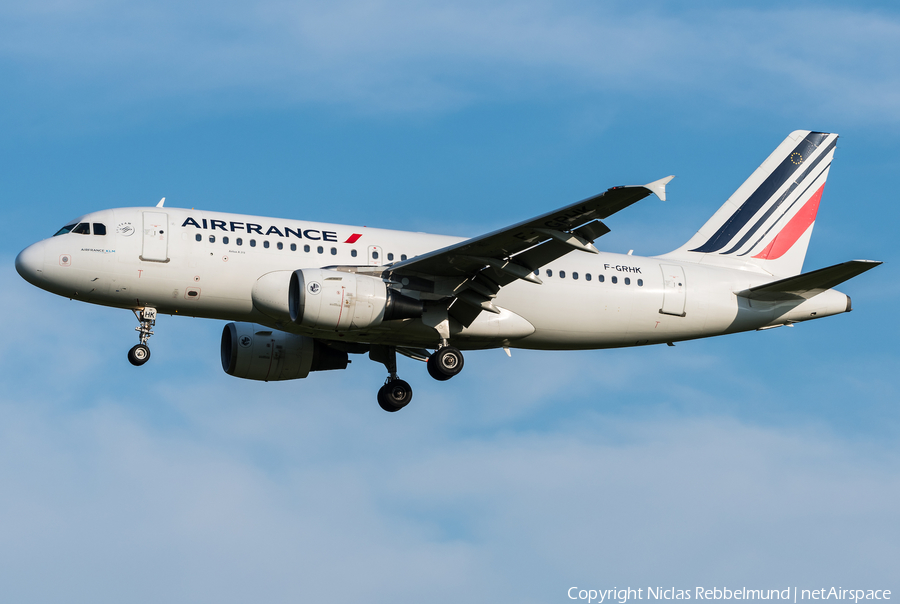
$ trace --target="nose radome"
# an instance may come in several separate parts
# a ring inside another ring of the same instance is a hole
[[[15,262],[15,266],[17,271],[23,279],[34,285],[39,285],[43,277],[42,273],[44,261],[43,247],[39,242],[26,248],[17,255]]]

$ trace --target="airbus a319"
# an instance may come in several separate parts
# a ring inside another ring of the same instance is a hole
[[[424,362],[431,377],[448,380],[463,370],[463,350],[502,348],[557,350],[590,349],[652,345],[787,325],[851,311],[850,297],[831,288],[881,263],[858,259],[805,273],[802,268],[838,135],[800,130],[790,134],[684,246],[661,256],[641,257],[599,251],[593,243],[610,230],[603,221],[653,193],[663,200],[669,177],[641,186],[623,186],[482,236],[466,238],[164,207],[115,208],[91,213],[66,223],[54,236],[29,246],[16,257],[16,269],[27,282],[60,296],[135,312],[140,340],[128,353],[129,362],[140,367],[151,357],[148,344],[158,313],[227,320],[221,339],[221,366],[231,376],[266,381],[306,378],[313,371],[346,369],[350,355],[363,354],[385,365],[388,375],[376,398],[383,409],[396,412],[412,400],[412,387],[397,374],[397,353]]]

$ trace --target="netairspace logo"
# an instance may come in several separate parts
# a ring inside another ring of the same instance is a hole
[[[657,587],[637,588],[585,589],[574,586],[567,590],[568,599],[600,604],[605,602],[623,604],[634,600],[783,600],[795,603],[799,600],[841,600],[852,601],[857,604],[862,600],[891,600],[891,591],[882,589],[873,590],[857,589],[844,589],[840,587],[813,589],[800,589],[796,587],[784,589],[750,589],[745,587],[734,589],[716,587],[712,588],[700,587],[684,589]]]

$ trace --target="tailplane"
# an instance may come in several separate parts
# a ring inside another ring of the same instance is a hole
[[[763,271],[778,277],[792,276],[801,272],[823,190],[834,154],[838,134],[804,131],[795,131],[788,136],[694,236],[685,245],[665,256],[672,259]]]

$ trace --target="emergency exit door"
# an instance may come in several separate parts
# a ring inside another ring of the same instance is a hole
[[[368,264],[371,266],[378,266],[384,264],[385,260],[383,250],[381,246],[371,245],[373,246],[368,246]]]

